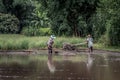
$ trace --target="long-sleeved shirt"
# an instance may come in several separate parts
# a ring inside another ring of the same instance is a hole
[[[50,38],[47,43],[48,47],[51,47],[51,49],[54,42],[55,41],[51,38]]]
[[[92,47],[93,45],[93,38],[89,37],[91,38],[87,38],[87,41],[88,47]]]

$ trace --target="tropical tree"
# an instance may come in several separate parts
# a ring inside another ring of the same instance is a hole
[[[36,7],[35,4],[35,2],[31,0],[0,0],[0,5],[1,3],[0,10],[1,8],[0,13],[14,15],[19,21],[19,28],[18,32],[19,34],[22,30],[24,26],[25,27],[33,26],[38,22],[39,22],[40,19],[39,18],[35,13],[35,11],[34,11]]]
[[[13,15],[8,14],[4,14],[0,13],[0,33],[17,33],[19,29],[19,20],[17,19],[18,18]]]
[[[90,24],[90,18],[95,12],[97,6],[97,2],[98,4],[99,0],[38,0],[42,5],[42,10],[43,8],[46,12],[47,10],[47,17],[48,17],[51,24],[51,28],[54,33],[58,35],[68,35],[81,36],[92,32],[92,25],[88,25]]]

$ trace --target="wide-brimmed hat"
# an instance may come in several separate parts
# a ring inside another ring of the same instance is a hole
[[[56,38],[55,35],[51,35],[50,37],[54,39]]]
[[[91,37],[90,33],[89,35],[88,33],[87,37]]]

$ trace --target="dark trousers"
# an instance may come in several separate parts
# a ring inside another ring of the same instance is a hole
[[[48,47],[48,53],[51,54],[52,54],[53,50],[52,52],[52,47]]]
[[[90,47],[91,52],[93,52],[93,47]]]
[[[93,46],[89,47],[89,52],[93,52],[93,47],[91,47]]]

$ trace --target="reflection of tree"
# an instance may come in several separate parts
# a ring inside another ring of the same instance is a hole
[[[51,53],[50,55],[49,53],[48,58],[47,64],[49,69],[51,73],[54,73],[55,69],[54,63],[52,57]]]
[[[14,63],[14,62],[10,64],[5,64],[7,63],[0,64],[0,70],[1,68],[0,72],[1,78],[0,79],[4,78],[5,79],[17,78],[15,79],[18,80],[18,79],[27,77],[27,78],[34,73],[34,70],[32,69],[35,69],[35,66],[30,64],[25,65],[21,65],[17,63]],[[23,78],[22,80],[24,80]]]
[[[45,58],[46,60],[42,60],[40,59],[39,61],[39,57],[40,58],[44,56],[32,55],[33,56],[24,55],[15,55],[17,56],[13,55],[7,55],[1,56],[0,54],[0,80],[4,80],[2,79],[7,80],[39,80],[39,78],[41,78],[45,80],[48,80],[43,78],[46,78],[47,74],[48,76],[49,74],[46,66],[47,55]]]

